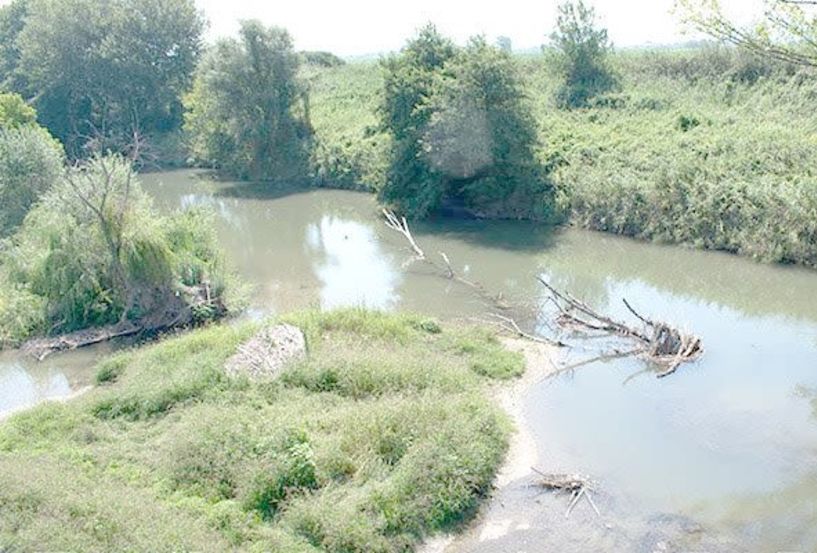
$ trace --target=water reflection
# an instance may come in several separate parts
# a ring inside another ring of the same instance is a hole
[[[14,412],[44,400],[64,398],[82,389],[91,382],[93,371],[94,361],[101,352],[108,351],[108,347],[96,347],[81,351],[52,356],[42,363],[10,351],[0,353],[0,419]]]
[[[395,263],[383,250],[370,226],[328,215],[321,218],[320,222],[307,225],[305,243],[314,259],[314,270],[321,283],[320,295],[322,308],[326,309],[344,306],[362,306],[370,308],[385,309],[393,308],[399,302],[396,290],[401,276],[395,269]]]

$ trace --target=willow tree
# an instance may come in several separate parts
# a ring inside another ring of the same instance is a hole
[[[254,180],[267,180],[302,176],[307,174],[310,131],[305,87],[298,77],[300,57],[294,50],[291,37],[284,29],[264,26],[258,21],[242,22],[239,39],[222,39],[207,53],[196,73],[193,90],[186,98],[185,128],[191,139],[191,150],[198,162],[217,168],[237,177]]]
[[[194,322],[196,318],[223,314],[224,273],[213,227],[205,214],[196,210],[177,213],[170,217],[160,215],[140,187],[129,160],[119,156],[97,156],[66,171],[33,208],[0,256],[0,342],[19,340],[33,334],[44,334],[113,325],[116,332],[148,331]]]
[[[749,50],[759,55],[785,62],[808,67],[817,67],[817,1],[809,0],[765,0],[762,18],[753,25],[741,25],[730,19],[724,11],[719,0],[694,1],[690,0],[677,0],[677,6],[684,19],[696,28],[720,40]]]

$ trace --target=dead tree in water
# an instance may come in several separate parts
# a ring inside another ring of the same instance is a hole
[[[415,240],[404,217],[399,217],[390,210],[384,209],[382,212],[385,218],[385,223],[387,227],[403,235],[411,247],[414,257],[410,258],[404,265],[405,268],[412,263],[417,261],[425,263],[446,279],[457,282],[473,290],[476,295],[494,307],[503,311],[509,308],[501,293],[495,295],[488,292],[481,284],[469,280],[456,273],[447,254],[443,252],[437,252],[443,262],[441,263],[429,258]]]
[[[539,280],[551,294],[552,301],[559,311],[556,322],[564,327],[574,328],[579,330],[600,332],[632,340],[638,344],[636,348],[621,355],[641,355],[664,369],[656,377],[661,378],[673,374],[682,363],[696,360],[703,352],[701,340],[696,336],[682,332],[666,323],[649,319],[638,313],[627,300],[623,298],[624,306],[643,324],[642,328],[632,327],[600,313],[567,292],[560,292],[539,276]]]

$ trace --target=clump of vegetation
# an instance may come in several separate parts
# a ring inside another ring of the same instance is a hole
[[[336,55],[325,51],[305,51],[300,54],[304,57],[305,62],[308,64],[326,68],[341,66],[347,64],[344,60]]]
[[[0,544],[12,548],[110,550],[124,547],[154,551],[204,549],[266,551],[407,551],[429,534],[452,529],[471,516],[486,493],[507,446],[508,424],[484,393],[489,379],[510,377],[523,371],[522,356],[504,350],[492,336],[433,322],[410,314],[389,315],[352,309],[325,313],[310,311],[283,318],[306,331],[309,357],[286,368],[278,379],[255,382],[226,376],[223,362],[258,329],[256,325],[216,326],[119,355],[99,365],[102,386],[68,404],[42,405],[12,418],[0,428]]]
[[[240,178],[255,180],[284,179],[308,175],[310,125],[306,90],[298,75],[300,59],[294,50],[290,35],[281,28],[267,28],[255,20],[242,23],[239,40],[225,39],[216,44],[208,53],[197,70],[193,90],[184,101],[187,109],[185,128],[191,139],[191,151],[197,161]]]
[[[394,137],[390,169],[386,183],[380,192],[382,200],[411,217],[423,217],[436,210],[446,201],[461,202],[466,207],[481,214],[498,216],[544,218],[551,209],[550,189],[535,158],[537,136],[515,64],[509,53],[486,43],[484,39],[474,38],[465,49],[458,49],[429,25],[398,55],[383,62],[386,73],[383,102],[381,109],[383,128]]]
[[[10,235],[22,222],[34,202],[62,176],[64,162],[62,147],[43,129],[30,123],[15,129],[16,125],[4,129],[0,123],[0,238]]]
[[[382,103],[379,109],[382,129],[392,137],[392,147],[389,156],[389,169],[380,196],[386,203],[399,205],[402,211],[409,215],[421,217],[436,209],[441,203],[444,191],[435,178],[421,148],[421,142],[430,121],[432,112],[428,105],[436,75],[442,71],[446,63],[456,55],[456,49],[452,42],[439,34],[434,26],[428,25],[419,32],[398,55],[394,55],[382,61],[384,76]]]
[[[32,125],[36,124],[36,110],[27,104],[19,94],[9,93],[0,93],[0,130]]]
[[[563,81],[557,93],[557,102],[561,107],[572,108],[586,107],[591,100],[616,89],[618,85],[617,79],[609,63],[608,56],[612,49],[605,29],[596,28],[594,8],[585,5],[583,0],[568,0],[558,6],[557,29],[551,36],[552,46],[555,50],[556,65]]]
[[[84,165],[65,172],[32,210],[0,258],[0,280],[4,284],[0,304],[0,343],[17,342],[33,334],[47,334],[136,321],[147,330],[195,321],[197,316],[217,316],[224,313],[221,307],[210,313],[202,313],[197,308],[204,287],[208,306],[221,305],[225,289],[223,266],[210,221],[202,211],[188,211],[168,217],[160,217],[138,185],[129,161],[115,157],[96,157]]]

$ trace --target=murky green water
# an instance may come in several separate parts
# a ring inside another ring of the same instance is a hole
[[[516,312],[523,322],[543,330],[548,316],[533,317],[546,295],[534,277],[539,273],[605,311],[627,317],[619,298],[626,297],[643,312],[694,331],[705,340],[705,358],[660,381],[635,358],[591,365],[538,385],[528,399],[527,410],[546,470],[580,471],[595,477],[623,513],[663,513],[699,523],[704,533],[722,536],[728,550],[817,552],[817,272],[758,264],[733,256],[646,244],[579,230],[554,231],[536,225],[510,222],[450,221],[419,225],[414,233],[427,252],[447,252],[457,271],[521,307]],[[483,317],[488,308],[466,288],[436,276],[422,265],[403,266],[410,256],[401,238],[381,225],[371,196],[341,191],[276,189],[213,182],[191,171],[145,175],[143,181],[162,209],[208,204],[216,212],[221,240],[234,267],[253,286],[253,313],[263,314],[316,305],[326,308],[345,305],[418,310],[446,318]],[[0,357],[0,412],[80,385],[88,377],[68,357],[55,357],[47,368]],[[597,343],[572,341],[578,344],[562,361],[577,361],[599,352]],[[653,551],[656,545],[636,539],[615,549]],[[528,551],[550,551],[544,539],[530,538]],[[561,551],[605,550],[601,539],[591,548],[565,548]]]

